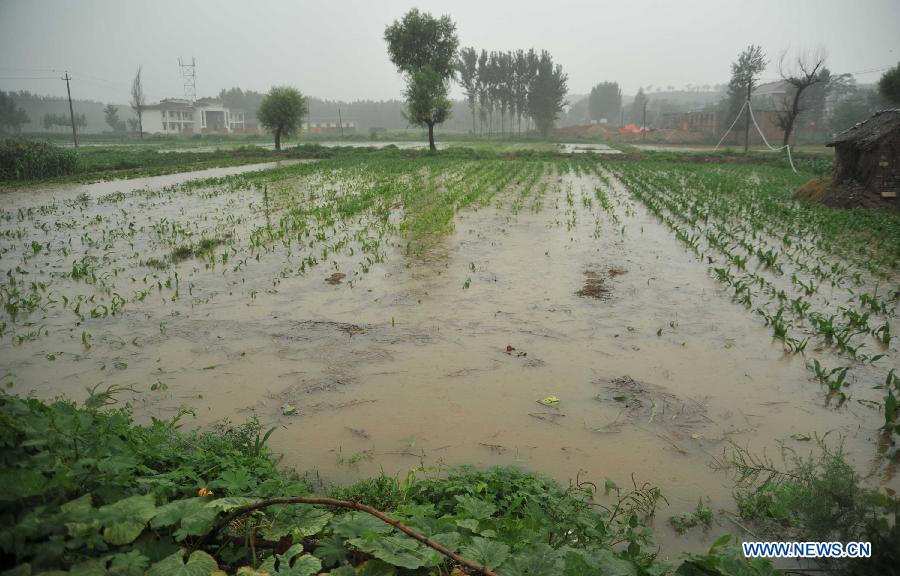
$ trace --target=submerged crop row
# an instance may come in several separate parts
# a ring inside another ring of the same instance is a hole
[[[884,416],[886,429],[896,429],[897,363],[896,311],[900,294],[897,281],[900,264],[900,218],[888,212],[836,210],[793,200],[792,193],[804,178],[776,168],[731,166],[694,166],[670,163],[619,163],[611,167],[617,178],[691,250],[710,267],[710,271],[729,288],[735,301],[759,315],[788,354],[803,354],[814,377],[826,387],[829,397],[845,402],[851,385],[884,388]]]

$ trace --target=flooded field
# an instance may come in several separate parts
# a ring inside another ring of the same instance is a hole
[[[190,426],[255,417],[278,428],[270,442],[287,464],[340,483],[383,471],[402,474],[418,464],[514,464],[566,481],[573,477],[659,484],[669,503],[659,517],[691,510],[702,495],[715,507],[731,508],[731,480],[708,465],[730,442],[775,452],[779,439],[802,451],[816,434],[842,434],[851,461],[873,484],[900,487],[884,448],[881,382],[897,363],[897,255],[893,246],[865,243],[874,222],[864,222],[835,242],[827,229],[765,194],[793,189],[798,179],[786,171],[742,166],[669,167],[592,159],[492,161],[420,159],[338,159],[198,181],[179,175],[143,185],[104,183],[91,190],[35,190],[5,194],[2,212],[2,359],[4,383],[12,393],[83,398],[90,387],[122,386],[142,419],[191,412]],[[708,548],[699,534],[678,541],[678,550]],[[769,227],[753,228],[754,215],[771,209]],[[659,531],[665,549],[677,536]]]

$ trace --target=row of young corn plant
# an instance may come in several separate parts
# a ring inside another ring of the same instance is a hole
[[[808,356],[807,363],[815,378],[826,386],[829,397],[844,402],[848,384],[870,379],[879,366],[887,372],[896,364],[896,336],[892,332],[898,300],[896,261],[883,247],[897,245],[897,218],[889,215],[852,212],[823,215],[824,208],[794,201],[791,196],[795,178],[770,168],[617,163],[609,167],[634,196],[673,231],[676,237],[710,267],[711,272],[729,289],[735,301],[758,314],[787,352]],[[830,227],[813,233],[812,222],[833,222],[855,217],[877,223],[866,230],[855,221],[849,228],[848,239],[842,247]],[[822,353],[844,360],[839,366],[827,366]],[[868,263],[857,259],[871,257]]]

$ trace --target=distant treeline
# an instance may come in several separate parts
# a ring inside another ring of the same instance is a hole
[[[307,120],[311,122],[334,121],[355,121],[359,131],[366,132],[372,129],[400,130],[411,127],[404,117],[406,103],[400,99],[379,101],[370,100],[344,101],[330,100],[314,97],[307,97],[308,111]],[[252,118],[255,123],[255,115],[265,94],[258,92],[234,87],[220,92],[218,96],[229,107],[242,109],[247,113],[245,118]],[[458,131],[471,130],[468,110],[464,102],[453,101],[453,113],[450,119],[442,125],[443,130]]]
[[[9,98],[17,109],[23,111],[25,121],[20,124],[17,130],[6,129],[6,131],[35,132],[57,132],[70,125],[70,114],[67,98],[34,94],[26,91],[1,93],[0,99]],[[79,132],[97,134],[112,130],[106,121],[104,110],[106,104],[96,101],[75,99],[73,105]],[[132,110],[127,104],[113,104],[119,111],[119,117],[124,121],[135,116]]]

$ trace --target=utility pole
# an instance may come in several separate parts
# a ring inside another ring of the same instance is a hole
[[[747,89],[747,100],[746,98],[747,116],[745,126],[744,150],[745,154],[749,152],[749,134],[751,118],[750,117],[750,102],[753,82],[752,78],[748,80]]]
[[[344,133],[342,119],[341,113],[341,109],[339,106],[338,110],[339,116],[339,123],[341,136],[342,138],[344,137]]]
[[[646,112],[648,101],[649,99],[645,98],[643,105],[643,116],[641,130],[642,136],[642,140],[645,139],[646,127]]]
[[[78,146],[76,128],[72,101],[69,82],[70,82],[71,78],[66,70],[65,76],[62,79],[66,81],[68,98],[68,102],[70,111],[70,118],[72,130],[74,147],[77,148]]]

